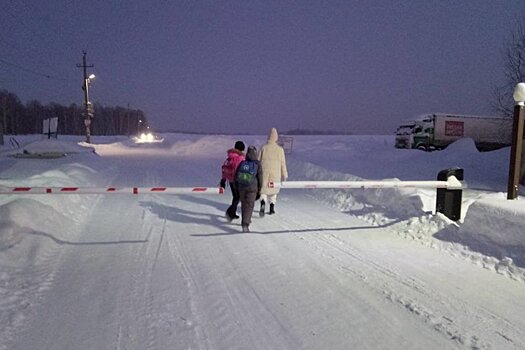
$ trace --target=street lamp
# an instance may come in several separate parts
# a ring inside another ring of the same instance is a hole
[[[508,184],[508,190],[507,199],[516,199],[518,195],[518,191],[521,169],[521,163],[523,148],[524,124],[525,93],[525,83],[518,83],[515,88],[513,96],[515,103],[513,119],[513,128],[511,149]]]

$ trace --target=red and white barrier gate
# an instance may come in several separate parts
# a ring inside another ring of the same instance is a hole
[[[224,193],[224,189],[215,187],[190,187],[186,188],[182,187],[123,187],[122,188],[116,187],[101,188],[89,187],[10,187],[0,186],[0,194],[220,194]]]
[[[462,190],[463,186],[459,180],[463,180],[463,168],[451,168],[440,171],[438,175],[438,181],[389,181],[385,180],[379,181],[289,181],[271,184],[272,187],[287,189],[333,189],[398,188],[428,188],[437,189],[436,204],[436,211],[444,214],[452,220],[459,221],[461,214]],[[120,188],[116,187],[101,188],[79,187],[12,187],[0,186],[0,195],[35,194],[185,194],[189,195],[202,194],[224,194],[224,188],[218,187],[127,187]]]
[[[426,188],[435,189],[439,188],[448,189],[462,189],[462,184],[456,177],[452,176],[445,181],[387,181],[383,180],[373,181],[289,181],[270,184],[270,187],[276,187],[286,189],[341,189],[374,188]]]
[[[0,194],[223,194],[225,189],[218,187],[123,187],[122,188],[116,187],[98,188],[92,187],[10,187],[0,186]],[[269,186],[284,189],[345,189],[368,188],[425,188],[462,189],[462,184],[453,175],[445,181],[289,181],[278,183],[273,183]]]

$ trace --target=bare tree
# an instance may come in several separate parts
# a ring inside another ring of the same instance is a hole
[[[494,98],[493,107],[497,114],[512,117],[513,111],[514,101],[512,97],[514,89],[517,83],[521,82],[525,82],[525,14],[516,21],[514,30],[511,34],[505,45],[504,54],[504,75],[505,81],[504,85],[495,87],[493,91]]]
[[[506,42],[503,53],[504,57],[504,84],[493,88],[493,108],[497,114],[511,118],[513,117],[515,103],[513,97],[513,93],[516,85],[521,82],[525,82],[525,15],[521,15],[516,21],[514,29]],[[520,184],[525,185],[525,149],[523,149],[520,174]]]

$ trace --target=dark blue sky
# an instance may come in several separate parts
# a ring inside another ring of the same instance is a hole
[[[492,87],[503,80],[503,48],[525,3],[521,0],[401,1],[141,1],[84,0],[61,1],[17,0],[3,3],[0,12],[0,88],[16,93],[24,103],[31,99],[64,104],[82,103],[82,71],[75,65],[81,63],[83,50],[87,51],[88,64],[95,64],[88,72],[98,75],[90,90],[91,100],[108,106],[120,106],[144,110],[153,128],[206,132],[265,133],[274,126],[281,131],[297,128],[346,131],[369,134],[390,134],[401,121],[426,112],[444,112],[468,114],[493,114],[490,103]]]

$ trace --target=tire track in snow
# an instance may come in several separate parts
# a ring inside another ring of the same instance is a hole
[[[188,265],[189,258],[186,254],[187,249],[175,230],[175,233],[168,242],[168,246],[170,253],[177,264],[182,274],[189,299],[188,299],[191,315],[179,316],[192,331],[194,334],[197,349],[213,349],[212,345],[209,340],[206,330],[203,323],[204,318],[197,304],[197,297],[201,292],[193,274]]]
[[[157,261],[164,234],[162,229],[160,233],[160,240],[158,231],[151,226],[150,229],[150,239],[146,245],[142,247],[139,253],[141,270],[139,275],[134,278],[133,293],[132,297],[133,301],[130,307],[138,309],[136,314],[138,323],[135,332],[141,335],[141,348],[148,349],[156,349],[154,323],[153,316],[156,315],[152,302],[151,288],[152,282],[152,274]],[[146,215],[143,211],[141,219],[143,223],[148,221]],[[150,256],[154,256],[153,261],[150,261]],[[124,320],[129,323],[129,317]]]
[[[147,232],[144,241],[140,246],[128,246],[121,249],[115,259],[125,261],[125,268],[121,269],[116,277],[112,282],[116,305],[113,317],[113,323],[106,328],[116,330],[113,342],[113,348],[117,350],[134,348],[151,349],[147,336],[149,327],[147,316],[151,311],[144,297],[149,274],[149,254],[155,242],[156,228],[152,225],[142,215],[140,228],[136,232]],[[120,205],[127,207],[129,212],[136,212],[136,202],[122,197],[119,201]],[[119,237],[128,235],[126,228],[120,228],[121,232],[115,232]]]
[[[267,241],[266,237],[259,237],[249,234],[244,236],[246,243],[242,246],[244,256],[249,257],[242,260],[242,263],[236,263],[231,266],[238,271],[240,282],[236,283],[244,288],[230,288],[234,297],[233,302],[242,308],[241,315],[251,314],[255,316],[245,320],[249,324],[248,328],[258,328],[265,333],[265,342],[257,345],[256,349],[279,348],[285,349],[304,348],[304,342],[302,337],[298,337],[296,333],[305,333],[307,330],[300,330],[285,315],[286,304],[274,299],[274,295],[269,286],[287,286],[291,279],[284,266],[283,260],[275,258],[273,242],[268,245],[269,242],[259,242]],[[300,275],[307,274],[308,265],[295,269],[294,274]],[[266,321],[261,325],[260,320],[262,315]],[[307,294],[308,290],[301,293]]]
[[[373,268],[373,271],[363,272],[367,269],[361,265],[359,273],[367,276],[362,280],[370,287],[375,289],[376,293],[382,292],[386,299],[394,303],[399,304],[403,308],[424,321],[437,331],[443,334],[452,340],[475,349],[492,349],[490,345],[482,341],[475,335],[469,335],[469,332],[455,325],[454,317],[445,315],[443,310],[433,310],[427,307],[430,305],[440,304],[445,309],[453,309],[452,315],[457,313],[464,308],[451,307],[455,302],[446,297],[435,292],[431,295],[431,290],[422,286],[419,282],[411,278],[407,278],[369,260],[364,259],[360,256],[355,255],[355,252],[351,252],[325,240],[329,247],[335,248],[339,250],[364,264]],[[354,275],[356,271],[342,264],[341,268]],[[478,320],[476,323],[480,323],[484,322],[484,318],[476,315],[474,318]],[[382,277],[378,278],[374,278],[378,272]],[[414,296],[412,291],[417,292],[418,296]],[[338,260],[334,256],[330,256],[331,259]],[[389,280],[384,280],[385,276]]]
[[[262,274],[253,272],[258,270],[271,271],[279,270],[279,262],[274,259],[273,251],[270,257],[267,250],[261,248],[261,246],[252,242],[254,237],[250,235],[240,235],[243,241],[242,248],[242,254],[221,254],[228,258],[224,262],[223,267],[228,271],[234,272],[237,280],[227,284],[223,278],[221,288],[227,293],[230,306],[235,312],[236,319],[245,327],[243,333],[248,333],[255,329],[265,334],[262,336],[258,335],[256,343],[251,337],[247,341],[251,342],[251,348],[256,349],[280,348],[287,349],[298,347],[301,341],[290,334],[290,327],[284,324],[277,313],[275,307],[268,302],[266,295],[261,294],[267,291],[261,286],[268,285],[283,285],[289,279],[286,275],[270,273]],[[223,252],[231,250],[227,245],[223,243]],[[238,256],[242,261],[232,259]],[[239,344],[241,348],[245,348],[244,344]]]
[[[239,266],[247,272],[247,285],[251,285],[286,331],[290,336],[292,346],[283,346],[283,348],[335,348],[340,349],[354,347],[373,348],[387,344],[407,343],[405,349],[413,349],[417,348],[410,336],[399,334],[397,329],[388,323],[397,319],[377,308],[377,300],[385,297],[371,298],[362,288],[354,286],[356,279],[343,279],[344,274],[326,263],[326,258],[319,259],[319,253],[311,254],[309,245],[297,244],[297,239],[301,235],[295,235],[292,231],[302,229],[296,226],[292,229],[287,229],[288,219],[277,214],[254,222],[254,230],[249,236],[253,246],[246,246],[246,255],[252,257]],[[378,323],[374,330],[363,328],[361,321]],[[427,344],[443,344],[443,341],[435,341],[429,338]],[[290,215],[299,219],[305,219],[305,215]],[[288,211],[283,204],[283,212]],[[264,226],[273,230],[263,230]]]
[[[141,219],[143,226],[142,231],[147,232],[147,244],[142,245],[140,250],[132,253],[139,260],[134,264],[138,267],[138,273],[132,274],[132,282],[130,286],[121,288],[124,294],[117,299],[126,301],[120,306],[121,312],[119,328],[125,329],[124,336],[117,334],[122,340],[117,343],[123,348],[157,349],[176,348],[194,348],[194,336],[188,337],[183,334],[189,331],[193,332],[188,324],[186,315],[181,315],[179,311],[186,309],[185,288],[181,288],[181,284],[178,275],[182,276],[178,263],[170,253],[167,238],[170,234],[166,219],[162,219],[149,211],[145,211]]]
[[[252,284],[252,280],[246,277],[251,274],[234,258],[240,255],[232,250],[228,238],[212,238],[214,245],[207,245],[210,238],[201,246],[193,242],[186,244],[186,235],[176,235],[169,243],[174,256],[179,258],[179,264],[183,266],[191,297],[192,312],[198,325],[199,337],[203,340],[202,344],[208,348],[249,349],[283,349],[296,348],[299,341],[289,339],[286,329],[280,322],[271,309],[258,294],[256,289]],[[255,250],[248,253],[241,253],[251,257],[259,253]],[[246,239],[238,235],[238,239]],[[277,332],[276,324],[280,324]],[[249,246],[247,241],[243,246]],[[262,332],[266,336],[259,336]]]
[[[503,318],[466,302],[462,299],[446,295],[430,287],[422,281],[412,277],[404,275],[395,269],[374,261],[333,234],[317,233],[308,235],[294,234],[327,260],[335,264],[337,268],[359,278],[366,285],[377,294],[381,294],[389,301],[399,305],[404,309],[422,320],[431,327],[459,345],[475,349],[492,349],[494,341],[486,338],[486,334],[497,333],[510,348],[522,346],[513,342],[512,338],[521,339],[525,338],[525,332]],[[456,318],[450,315],[459,315],[461,319],[468,320],[478,326],[475,334],[470,334],[469,329],[463,328]],[[287,219],[287,225],[291,231],[295,230],[308,229],[303,222]],[[347,256],[354,260],[350,265],[347,260]],[[434,305],[440,305],[440,309],[435,309]],[[334,254],[334,250],[343,254]],[[292,214],[291,218],[298,217]],[[292,207],[286,210],[294,210]],[[515,335],[509,337],[509,333]],[[355,267],[355,262],[359,263]]]
[[[133,274],[133,282],[130,288],[126,288],[124,298],[126,302],[122,304],[119,329],[124,328],[126,331],[124,336],[117,334],[118,344],[122,348],[161,349],[172,348],[191,349],[195,348],[194,340],[199,337],[184,335],[188,332],[194,332],[192,324],[188,321],[189,317],[185,313],[181,314],[187,308],[185,295],[188,291],[180,282],[184,274],[176,259],[170,253],[168,236],[172,234],[169,230],[166,219],[147,209],[149,202],[162,203],[169,202],[174,197],[156,196],[152,195],[147,197],[141,197],[138,204],[141,210],[141,215],[136,216],[143,226],[142,231],[148,233],[146,238],[148,242],[142,246],[136,255],[139,260],[135,265],[140,265],[139,273]],[[124,166],[120,182],[148,187],[157,185],[164,170],[155,167],[160,164],[150,164],[149,159],[143,164],[139,162],[138,167],[145,167],[145,174],[140,178],[135,178],[135,172],[126,172]]]

